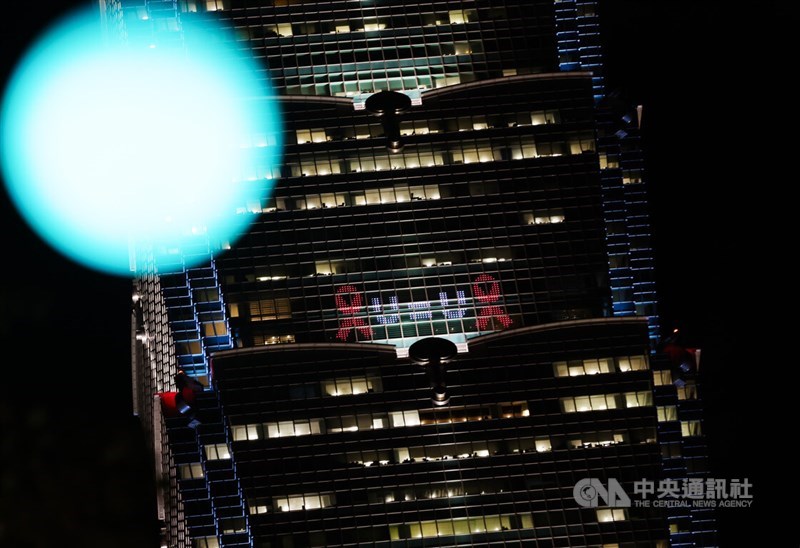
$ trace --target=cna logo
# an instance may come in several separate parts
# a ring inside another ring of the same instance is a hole
[[[606,507],[631,507],[631,500],[619,483],[615,478],[608,478],[608,487],[606,488],[600,480],[596,478],[585,478],[578,481],[575,485],[573,491],[573,496],[575,500],[581,507],[597,508],[601,499]]]

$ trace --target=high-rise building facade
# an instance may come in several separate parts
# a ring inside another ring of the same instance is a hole
[[[238,214],[252,216],[252,229],[237,242],[203,242],[174,256],[206,255],[207,266],[159,276],[158,263],[137,280],[133,321],[134,404],[151,437],[160,478],[160,509],[167,546],[512,545],[685,545],[714,538],[708,513],[578,507],[571,489],[582,477],[616,478],[628,488],[635,479],[702,474],[704,457],[691,365],[660,360],[652,351],[658,330],[636,110],[621,109],[607,97],[602,72],[596,2],[558,1],[238,1],[197,2],[105,2],[105,16],[132,44],[183,46],[191,54],[194,29],[218,21],[228,28],[241,54],[258,58],[277,93],[285,121],[283,166],[275,171],[258,162],[258,148],[271,145],[263,136],[253,135],[254,160],[241,172],[253,185],[278,186],[263,202],[241,204]],[[446,364],[431,365],[419,351],[431,342],[448,349]],[[398,111],[382,117],[379,105]]]

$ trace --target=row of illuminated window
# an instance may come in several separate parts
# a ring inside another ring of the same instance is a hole
[[[561,119],[560,110],[550,109],[521,113],[515,113],[492,115],[477,115],[439,120],[401,121],[399,127],[401,136],[422,135],[431,133],[454,132],[534,125],[553,124],[560,123]],[[379,125],[361,125],[348,127],[326,129],[322,128],[312,129],[296,129],[296,143],[314,143],[345,140],[377,138],[383,136],[383,128]]]
[[[561,408],[563,412],[569,413],[624,408],[630,408],[653,405],[652,400],[652,392],[648,391],[638,391],[634,392],[630,392],[611,394],[601,394],[585,396],[565,397],[560,399]]]
[[[441,57],[420,57],[410,61],[386,59],[388,54],[403,50],[399,48],[377,50],[384,59],[358,63],[350,62],[328,64],[313,71],[306,67],[285,67],[276,85],[283,83],[285,88],[295,94],[319,94],[355,97],[354,102],[358,106],[366,100],[365,93],[386,89],[411,91],[416,92],[441,86],[443,80],[448,85],[471,82],[479,79],[504,77],[530,73],[539,71],[524,68],[516,69],[502,69],[500,62],[471,58],[467,63]],[[290,62],[295,66],[301,65],[314,57],[321,57],[322,53],[304,54]],[[335,50],[324,53],[325,57],[342,58]],[[379,90],[369,89],[380,84]]]
[[[511,487],[510,482],[496,479],[489,480],[464,480],[442,484],[429,484],[409,487],[400,489],[378,489],[368,492],[368,500],[372,503],[386,502],[384,503],[443,498],[449,498],[478,495],[502,493],[506,490],[500,486]]]
[[[347,501],[349,504],[406,502],[420,500],[427,500],[441,498],[449,498],[510,492],[521,487],[514,480],[493,478],[480,480],[462,480],[454,482],[406,486],[394,488],[385,488],[369,489],[350,493]],[[275,508],[274,502],[267,498],[250,500],[248,504],[249,514],[261,514],[269,512],[271,508]],[[292,510],[300,509],[296,502]],[[287,499],[282,497],[281,502]]]
[[[347,69],[345,80],[354,73],[352,65],[359,67],[369,64],[374,67],[384,64],[389,66],[416,65],[420,63],[397,63],[397,61],[412,59],[419,61],[442,65],[469,64],[476,62],[485,66],[487,60],[483,53],[483,43],[475,40],[450,41],[453,39],[443,38],[442,42],[425,44],[420,42],[408,45],[394,42],[390,44],[384,43],[383,47],[375,47],[374,43],[366,42],[341,44],[336,48],[320,51],[316,48],[310,48],[302,46],[292,48],[282,47],[271,47],[266,49],[267,55],[286,55],[286,51],[293,51],[292,59],[283,59],[284,68],[316,66],[323,66],[332,72]],[[473,57],[452,58],[452,56],[474,55]]]
[[[353,95],[362,95],[354,99],[354,104],[360,109],[367,97],[363,96],[363,85],[370,82],[379,81],[392,87],[411,88],[415,83],[417,87],[410,89],[415,92],[442,78],[455,77],[463,83],[474,81],[477,77],[476,73],[464,69],[472,66],[472,63],[458,65],[443,58],[419,58],[410,63],[404,63],[392,60],[357,63],[330,64],[314,72],[304,68],[285,68],[282,75],[288,87],[299,85],[313,85],[314,89],[321,89],[317,86],[330,85],[330,89],[360,92]]]
[[[286,84],[286,91],[288,95],[318,95],[348,97],[353,97],[363,94],[385,91],[416,90],[433,89],[475,81],[475,74],[470,72],[455,73],[445,69],[450,67],[435,67],[430,67],[431,75],[416,75],[412,77],[390,77],[384,75],[392,71],[372,71],[373,75],[369,78],[361,73],[344,73],[353,75],[344,82],[329,82],[313,84]],[[435,74],[440,70],[441,74]]]
[[[253,344],[256,346],[268,345],[287,344],[295,343],[296,341],[294,334],[266,335],[260,335],[258,334],[253,336]]]
[[[442,424],[505,418],[528,417],[529,413],[527,402],[506,402],[497,404],[456,408],[400,411],[384,413],[372,413],[324,418],[300,419],[256,424],[238,425],[232,426],[233,438],[236,441],[298,436],[400,427]],[[323,384],[328,392],[349,389],[345,384]],[[363,384],[350,385],[349,390],[371,390],[367,382]]]
[[[488,69],[479,73],[466,68],[479,68],[480,64],[447,64],[447,58],[414,58],[412,69],[408,67],[411,63],[400,61],[374,61],[367,63],[357,63],[329,64],[315,74],[311,75],[308,68],[293,69],[287,68],[282,75],[283,85],[288,95],[304,95],[353,97],[357,105],[366,101],[365,94],[388,90],[395,91],[418,91],[471,82],[488,77],[497,78],[518,75],[517,69],[500,69],[499,63],[485,63],[490,66],[497,64],[497,70]],[[371,65],[372,70],[356,70],[364,65]],[[519,73],[530,73],[531,69],[520,69]],[[339,54],[335,52],[327,52],[326,57]],[[300,70],[300,76],[288,74]],[[301,74],[306,70],[309,74]]]
[[[594,140],[587,136],[583,136],[564,141],[543,142],[535,143],[531,137],[525,137],[508,146],[480,144],[476,147],[463,147],[453,151],[444,151],[421,145],[413,151],[408,150],[403,154],[385,155],[380,151],[372,152],[366,157],[335,158],[326,154],[302,155],[302,159],[288,160],[283,166],[249,165],[239,176],[239,180],[276,179],[280,177],[294,177],[366,172],[376,172],[439,166],[519,160],[543,157],[555,157],[567,155],[575,155],[594,151]],[[275,205],[267,206],[254,200],[237,209],[237,213],[258,213],[275,209],[305,209],[306,205],[288,205],[282,208]],[[328,207],[339,205],[357,205],[339,200],[328,201]],[[470,185],[486,185],[492,182],[472,182]],[[492,194],[490,190],[481,194]]]
[[[304,494],[292,495],[273,499],[273,506],[276,512],[286,511],[309,510],[329,507],[336,504],[335,494],[331,493],[308,493]]]
[[[394,276],[395,282],[388,281],[381,284],[384,299],[390,296],[389,292],[394,286],[400,303],[425,299],[429,301],[439,301],[443,291],[451,292],[453,287],[446,288],[428,277],[427,287],[409,280],[421,276],[422,272],[414,270],[422,267],[445,266],[457,266],[451,271],[458,281],[457,285],[469,285],[468,277],[473,270],[461,265],[502,262],[529,258],[529,248],[522,247],[524,234],[513,235],[510,247],[488,247],[491,241],[481,240],[485,247],[460,251],[430,251],[421,253],[409,243],[405,246],[398,244],[380,250],[393,255],[342,259],[343,258],[309,261],[312,244],[304,244],[300,252],[302,262],[272,267],[263,264],[256,266],[256,271],[251,270],[226,276],[225,283],[261,282],[280,281],[290,278],[313,277],[333,274],[362,273],[365,281],[378,279],[369,273],[377,271],[405,271]],[[267,288],[258,288],[258,293],[242,293],[230,299],[238,301],[231,317],[247,316],[249,310],[248,299],[264,296],[275,299],[287,297],[288,292],[269,283]],[[470,227],[435,219],[425,225],[425,232],[443,232],[459,230],[466,232]],[[547,253],[544,257],[551,265],[557,264],[555,246],[547,247]],[[388,231],[391,235],[401,235],[399,222]],[[562,269],[569,269],[564,275],[574,275],[570,266],[562,264]],[[293,303],[300,302],[302,295],[297,294],[291,298]],[[340,256],[353,254],[348,249],[333,255]],[[344,241],[343,247],[352,248],[355,243]],[[314,251],[321,251],[326,246],[314,245]],[[405,234],[412,234],[407,225],[403,225]],[[551,222],[563,222],[556,216]],[[332,297],[333,290],[323,292]],[[543,210],[543,215],[555,210]],[[417,289],[409,291],[410,284]],[[456,298],[453,293],[447,298]],[[325,229],[311,229],[317,232]],[[325,241],[323,235],[318,241]],[[316,303],[310,308],[315,309]]]
[[[449,187],[443,192],[438,184],[418,185],[397,184],[391,187],[345,192],[310,194],[298,198],[283,197],[269,198],[264,203],[254,202],[246,207],[252,213],[314,209],[324,209],[367,205],[405,203],[417,200],[436,200],[449,196]],[[565,220],[564,212],[560,207],[523,212],[521,222],[526,225],[559,223]],[[469,184],[469,196],[476,197],[498,192],[498,185],[478,182]]]
[[[382,380],[376,370],[370,370],[363,376],[343,377],[302,384],[288,385],[274,388],[274,393],[278,398],[291,399],[303,399],[325,397],[332,397],[373,393],[379,393],[383,391]]]
[[[534,527],[532,514],[511,514],[462,518],[444,519],[389,525],[390,539],[395,540],[422,538],[434,538],[443,536],[464,535],[498,531],[529,529]]]
[[[647,357],[643,355],[638,356],[626,356],[607,358],[575,360],[554,362],[553,367],[557,377],[591,375],[603,373],[623,372],[648,369]]]
[[[606,447],[622,444],[656,444],[656,434],[653,428],[634,428],[627,430],[606,430],[567,435],[515,438],[490,442],[478,441],[456,444],[408,447],[397,447],[390,450],[375,450],[351,452],[341,456],[342,462],[366,467],[421,462],[434,462],[504,455],[549,452],[555,449],[580,449]],[[300,421],[289,421],[259,425],[241,425],[233,427],[234,440],[255,440],[264,434],[264,426],[268,437],[298,436],[322,432],[323,424],[321,420],[316,420],[313,426]],[[205,445],[206,460],[220,460],[232,458],[228,446],[224,443]],[[392,419],[396,425],[414,426],[420,424],[436,424],[409,412],[397,412]],[[351,417],[343,417],[332,430],[336,432],[359,428],[359,418],[364,429],[370,429],[370,415],[357,415],[352,426],[342,427],[350,424]],[[204,471],[201,463],[179,464],[180,479],[195,479],[204,477]],[[681,422],[683,436],[701,435],[701,421],[692,420]],[[449,418],[440,422],[462,422],[465,416]],[[674,411],[659,407],[659,418]],[[519,407],[509,405],[506,411],[520,411]]]
[[[297,198],[285,198],[281,197],[269,199],[263,208],[259,203],[248,204],[248,210],[252,212],[269,212],[279,210],[297,210],[383,204],[402,203],[417,200],[441,199],[439,186],[434,184],[428,185],[417,185],[399,184],[392,187],[333,193],[312,194]]]
[[[274,37],[288,37],[296,35],[323,34],[336,34],[356,32],[369,32],[390,29],[395,27],[404,28],[422,26],[433,26],[466,24],[477,19],[477,12],[473,10],[450,10],[439,12],[432,12],[415,14],[409,13],[402,16],[402,23],[393,24],[391,17],[378,17],[355,20],[349,19],[336,19],[325,21],[281,22],[259,26],[236,26],[235,31],[237,40],[242,41]]]
[[[492,515],[457,518],[444,518],[433,520],[408,522],[389,525],[388,530],[389,536],[387,540],[397,540],[437,538],[460,535],[467,535],[528,529],[534,528],[534,521],[533,514],[527,513]],[[597,509],[596,514],[598,522],[621,521],[627,519],[627,511],[623,509]],[[368,538],[377,540],[384,539],[385,529],[381,527],[372,527],[373,531],[360,530],[360,539]],[[605,544],[603,548],[615,548],[619,545]],[[324,540],[320,535],[312,544]],[[284,546],[295,544],[282,543]],[[665,545],[658,543],[659,548]],[[378,529],[384,529],[379,534]]]
[[[435,254],[417,255],[402,255],[391,257],[380,257],[346,260],[318,260],[311,264],[303,264],[291,265],[277,271],[280,275],[246,277],[244,281],[257,281],[262,282],[283,280],[289,278],[326,276],[350,273],[359,273],[386,270],[401,270],[425,267],[463,265],[473,263],[495,263],[525,258],[525,249],[515,247],[474,250],[466,252],[439,252]],[[248,302],[229,303],[230,318],[242,317],[244,311],[249,309],[250,321],[262,321],[291,318],[291,302],[289,297],[277,296]],[[563,215],[554,212],[559,210],[545,210],[532,214],[526,214],[539,221],[533,224],[545,224],[560,223],[564,221]]]
[[[647,427],[617,431],[607,430],[573,434],[515,438],[508,438],[501,441],[475,441],[460,443],[396,448],[381,450],[363,450],[346,453],[342,457],[341,463],[366,467],[413,463],[433,462],[532,453],[548,452],[554,450],[567,450],[609,446],[620,444],[656,444],[656,432],[654,428]]]
[[[382,382],[380,377],[371,375],[364,377],[349,377],[325,380],[320,383],[321,387],[321,392],[323,396],[333,396],[354,395],[377,392],[382,392]]]
[[[294,177],[366,172],[375,172],[426,167],[507,161],[580,154],[595,151],[595,142],[593,136],[589,133],[570,136],[564,139],[535,139],[531,136],[522,136],[518,139],[507,139],[505,143],[480,141],[471,146],[466,142],[459,144],[458,148],[446,150],[421,145],[412,149],[407,148],[403,153],[389,155],[381,150],[355,156],[340,158],[333,157],[328,154],[304,155],[299,160],[288,158],[283,168],[284,175]]]
[[[409,38],[401,38],[390,43],[383,42],[383,47],[377,46],[382,43],[377,40],[357,40],[340,42],[336,48],[320,51],[319,47],[308,47],[299,44],[288,47],[270,45],[265,51],[273,55],[278,51],[284,54],[288,51],[293,51],[298,58],[291,66],[303,66],[309,63],[313,65],[321,64],[330,65],[372,62],[379,61],[391,61],[402,59],[479,54],[483,53],[483,43],[478,40],[460,40],[454,41],[452,37],[440,36],[441,41],[424,43],[420,41],[416,42]],[[452,63],[469,62],[471,59],[449,59],[443,62]],[[458,38],[468,38],[461,34]]]

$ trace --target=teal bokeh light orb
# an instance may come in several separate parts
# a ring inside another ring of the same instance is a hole
[[[102,31],[98,14],[90,11],[75,14],[54,25],[28,50],[15,69],[4,96],[2,106],[0,155],[8,194],[26,221],[42,238],[61,253],[93,269],[120,275],[136,275],[148,264],[163,272],[209,260],[198,249],[219,247],[232,242],[247,229],[263,199],[271,192],[281,151],[280,112],[254,62],[238,54],[224,31],[207,26],[192,29],[192,41],[170,46],[126,43]]]

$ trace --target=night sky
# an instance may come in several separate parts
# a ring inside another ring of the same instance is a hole
[[[753,509],[734,509],[719,513],[722,546],[755,546],[769,523],[769,538],[797,542],[797,532],[781,531],[770,514],[784,485],[790,501],[793,481],[779,477],[789,459],[788,440],[772,433],[784,428],[796,434],[797,412],[787,413],[793,353],[775,315],[791,313],[792,292],[781,256],[797,249],[787,228],[779,229],[785,193],[797,176],[783,167],[790,143],[781,144],[781,126],[796,109],[786,96],[784,79],[794,70],[779,22],[789,18],[788,10],[774,2],[758,2],[758,12],[741,13],[730,2],[685,0],[608,0],[602,5],[608,88],[619,89],[632,104],[644,104],[643,129],[663,327],[679,327],[688,344],[704,348],[701,370],[713,477],[751,479],[756,500]],[[151,546],[149,467],[135,420],[130,417],[130,281],[93,273],[55,254],[26,227],[0,191],[3,244],[0,328],[5,354],[0,385],[0,547],[52,546],[71,538],[76,546]],[[44,26],[47,3],[19,2],[15,9],[19,17],[2,16],[3,82],[23,49]],[[52,15],[77,2],[61,2]],[[763,468],[758,460],[774,463]]]

